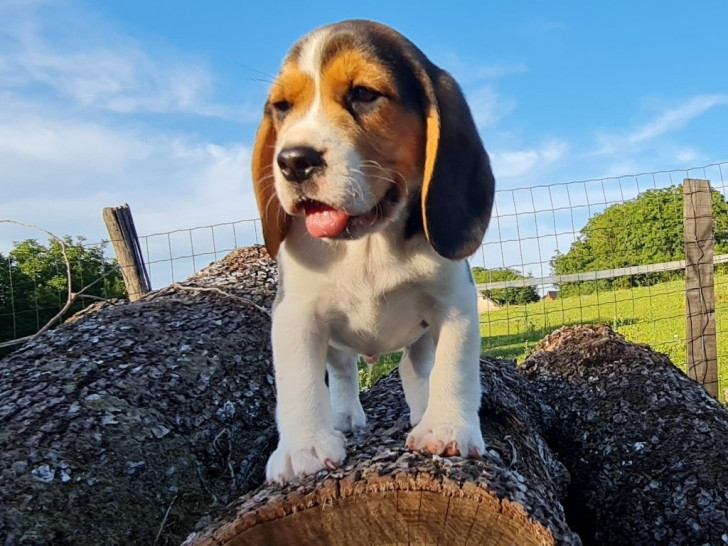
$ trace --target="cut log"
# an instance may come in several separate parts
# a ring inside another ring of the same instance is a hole
[[[404,440],[410,426],[397,372],[361,395],[370,423],[348,439],[348,456],[342,468],[283,486],[261,487],[264,463],[275,445],[273,378],[269,343],[269,309],[276,290],[277,268],[260,246],[237,251],[187,282],[146,296],[135,303],[114,304],[41,336],[0,362],[0,544],[14,545],[177,544],[186,538],[187,545],[420,543],[467,544],[720,544],[728,541],[728,412],[663,357],[640,345],[631,344],[604,326],[563,329],[543,340],[518,371],[510,361],[481,360],[482,403],[481,422],[487,448],[482,460],[434,457],[405,450]]]
[[[534,419],[543,409],[530,394],[525,380],[518,375],[512,362],[482,359],[481,378],[484,389],[481,415],[483,432],[488,449],[481,460],[436,457],[406,451],[403,442],[410,426],[400,380],[396,372],[378,382],[360,398],[368,417],[368,425],[348,438],[347,457],[343,468],[282,486],[272,485],[243,497],[228,509],[225,515],[204,531],[190,536],[184,545],[211,546],[294,544],[299,545],[444,544],[486,544],[509,545],[582,544],[566,525],[560,500],[569,478],[563,466],[555,460],[537,429]]]
[[[568,521],[586,544],[614,545],[639,544],[695,545],[728,543],[728,411],[671,363],[666,356],[652,351],[646,346],[629,343],[606,326],[596,327],[577,326],[560,330],[542,340],[520,369],[532,381],[533,392],[555,410],[547,426],[547,439],[569,470],[572,478],[566,508]]]
[[[275,265],[260,246],[236,252],[185,283],[144,297],[135,303],[115,305],[44,334],[0,362],[0,543],[4,545],[179,544],[202,517],[262,482],[264,464],[277,439],[273,425],[274,391],[269,346],[270,321],[267,312],[275,293],[277,278]],[[208,287],[228,293],[209,292]]]

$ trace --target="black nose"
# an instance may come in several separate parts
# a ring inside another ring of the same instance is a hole
[[[324,167],[325,163],[322,153],[310,147],[304,146],[297,146],[293,147],[285,148],[277,155],[277,162],[282,174],[288,181],[302,183],[309,179],[317,169]]]

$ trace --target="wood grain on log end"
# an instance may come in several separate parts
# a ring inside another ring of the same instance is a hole
[[[479,544],[483,543],[509,545],[549,545],[555,543],[553,535],[546,527],[531,519],[520,504],[502,499],[482,488],[469,483],[460,484],[428,473],[403,474],[388,476],[354,476],[350,474],[339,480],[327,478],[320,481],[308,493],[292,493],[281,497],[271,496],[271,488],[260,492],[239,506],[232,520],[190,540],[186,544],[200,546],[229,546],[261,544],[431,544]]]

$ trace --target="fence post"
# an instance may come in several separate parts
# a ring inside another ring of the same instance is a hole
[[[122,274],[130,302],[137,300],[150,291],[150,281],[144,263],[142,254],[130,209],[127,203],[119,207],[107,207],[103,209],[103,216]]]
[[[718,397],[718,381],[715,316],[712,213],[712,204],[710,184],[709,180],[691,179],[686,178],[683,185],[684,201],[684,232],[686,264],[685,268],[686,302],[687,371],[689,376],[702,384],[706,391],[713,397]]]

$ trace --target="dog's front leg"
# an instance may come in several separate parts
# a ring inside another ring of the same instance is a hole
[[[284,298],[273,310],[272,342],[277,394],[276,417],[279,435],[278,447],[269,458],[266,469],[267,481],[285,482],[298,476],[313,474],[325,468],[333,469],[342,463],[346,455],[344,447],[345,439],[341,432],[334,430],[329,398],[324,376],[328,343],[328,332],[325,326],[315,320],[313,312],[308,312],[303,305]]]
[[[421,420],[408,435],[407,448],[414,450],[423,449],[435,454],[454,455],[477,457],[484,453],[484,444],[478,415],[481,393],[479,370],[480,338],[479,322],[474,287],[469,283],[461,283],[457,293],[447,301],[438,302],[437,311],[432,319],[430,330],[436,341],[435,360],[429,379],[429,395],[426,409]]]

